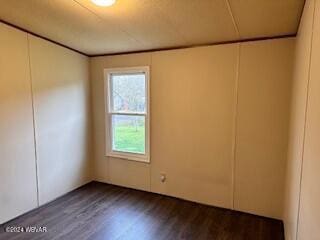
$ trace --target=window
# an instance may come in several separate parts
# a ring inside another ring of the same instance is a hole
[[[110,156],[145,162],[149,162],[149,67],[136,67],[132,68],[107,69],[105,70],[106,103],[106,124],[107,156]]]

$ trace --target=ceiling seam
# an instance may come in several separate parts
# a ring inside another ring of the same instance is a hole
[[[225,0],[228,8],[229,13],[231,17],[234,27],[236,31],[236,33],[239,39],[241,39],[240,33],[237,22],[236,21],[233,13],[232,10],[229,0]]]
[[[84,9],[86,10],[97,17],[104,22],[109,22],[104,18],[102,17],[94,11],[85,6],[76,0],[73,0],[73,1]],[[122,28],[119,28],[119,29],[133,40],[137,43],[143,46],[144,44],[133,36],[127,31]]]

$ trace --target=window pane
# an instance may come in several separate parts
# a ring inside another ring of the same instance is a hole
[[[134,153],[145,154],[145,116],[120,115],[112,115],[112,133],[113,137],[112,142],[112,149],[115,151],[127,152]]]
[[[141,73],[136,74],[112,74],[111,77],[112,85],[111,83],[112,88],[111,95],[111,105],[113,111],[128,112],[145,112],[146,107],[146,103],[145,74]]]

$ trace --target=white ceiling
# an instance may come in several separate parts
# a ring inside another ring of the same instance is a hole
[[[108,8],[97,7],[88,0],[0,0],[0,19],[89,55],[127,52],[208,44],[245,39],[280,36],[296,34],[303,6],[305,0],[117,0],[116,4]]]

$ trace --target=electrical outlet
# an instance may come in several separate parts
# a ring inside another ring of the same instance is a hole
[[[164,173],[160,173],[160,180],[163,184],[166,180],[166,174]]]

